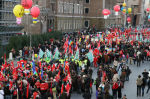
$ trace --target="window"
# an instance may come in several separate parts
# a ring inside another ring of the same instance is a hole
[[[89,3],[90,0],[86,0],[86,3]]]
[[[85,24],[85,27],[89,27],[89,21],[86,20],[84,24]]]
[[[89,12],[89,8],[85,8],[85,14],[88,14]]]

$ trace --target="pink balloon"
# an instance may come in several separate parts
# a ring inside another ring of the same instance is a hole
[[[17,24],[21,24],[21,18],[16,18],[16,22]]]
[[[103,15],[109,15],[109,10],[108,9],[104,9],[102,12]]]
[[[146,11],[149,12],[150,10],[150,8],[147,8]]]
[[[131,18],[129,16],[127,19],[127,22],[131,22]]]
[[[120,10],[120,6],[119,5],[115,5],[114,7],[114,11],[119,12]]]

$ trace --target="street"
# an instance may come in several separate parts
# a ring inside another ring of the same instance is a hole
[[[123,90],[122,88],[122,97],[125,93],[127,97],[127,99],[149,99],[150,97],[150,92],[147,94],[146,95],[147,87],[145,88],[145,92],[144,97],[137,97],[136,94],[136,90],[137,92],[136,87],[136,80],[139,74],[142,75],[142,73],[144,70],[145,69],[148,71],[150,68],[150,61],[145,61],[143,64],[142,62],[140,67],[138,67],[135,65],[129,65],[130,68],[132,72],[130,76],[130,80],[125,82],[125,86]],[[71,97],[71,99],[83,99],[82,95],[81,95],[74,93],[73,93]],[[94,84],[93,87],[93,91],[92,98],[90,99],[96,99],[96,92]],[[97,70],[95,68],[93,71],[93,79],[95,79],[97,74]]]

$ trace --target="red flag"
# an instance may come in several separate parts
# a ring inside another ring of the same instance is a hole
[[[39,67],[41,68],[41,60],[39,63]]]
[[[11,61],[11,68],[14,69],[14,63],[15,62]]]
[[[71,46],[69,46],[69,53],[73,54]]]
[[[77,43],[76,41],[75,51],[77,51],[78,47]]]
[[[118,44],[118,40],[116,36],[116,44]]]
[[[52,73],[55,69],[55,64],[53,64],[52,69]]]
[[[58,73],[58,75],[57,73],[55,80],[56,78],[56,82],[58,82],[60,78],[60,69]]]
[[[62,84],[61,89],[61,95],[63,92],[64,84]]]
[[[1,71],[0,73],[0,81],[2,81],[4,77],[3,76]]]
[[[63,48],[64,46],[65,52],[66,53],[67,52],[68,44],[68,37],[66,41],[66,43],[65,41]]]
[[[69,83],[67,83],[66,87],[67,95],[69,95],[70,87]]]
[[[36,92],[33,93],[33,98],[36,99],[36,96],[39,94]]]
[[[102,80],[104,83],[106,75],[106,74],[103,70],[102,74],[103,72],[103,76]]]
[[[133,47],[133,40],[130,42]]]
[[[100,48],[100,39],[98,43],[98,48]]]
[[[67,75],[63,80],[65,83],[68,79],[68,78]]]
[[[29,95],[29,83],[27,83],[27,87],[26,94],[26,98],[28,99]]]
[[[13,85],[13,82],[11,80],[9,83],[9,89],[10,91]]]

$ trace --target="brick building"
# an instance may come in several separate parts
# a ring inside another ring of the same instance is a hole
[[[0,0],[0,41],[2,45],[6,45],[7,44],[10,37],[16,35],[20,34],[22,29],[24,28],[22,26],[18,26],[16,23],[16,18],[13,13],[13,10],[11,10],[15,7],[14,6],[20,3],[20,0]]]
[[[54,15],[55,9],[53,8],[55,3],[55,0],[33,0],[33,6],[38,5],[38,6],[40,9],[40,14],[38,18],[38,22],[35,24],[32,23],[32,16],[30,15],[24,15],[23,20],[23,24],[21,24],[25,27],[24,28],[22,31],[28,34],[36,34],[45,33],[49,31],[50,29],[54,29],[55,25],[54,27],[54,21],[55,17]]]
[[[63,32],[67,32],[76,31],[82,28],[83,28],[83,0],[56,0],[56,4],[55,9],[56,7],[55,20],[55,29]]]
[[[117,4],[117,0],[84,0],[84,26],[87,27],[92,26],[90,27],[95,26],[98,30],[102,30],[107,26],[111,24],[119,24],[123,23],[121,21],[121,17],[119,16],[115,16],[115,11],[114,13],[113,7]],[[103,9],[109,9],[111,12],[111,14],[109,18],[105,20],[103,15],[102,12]]]

